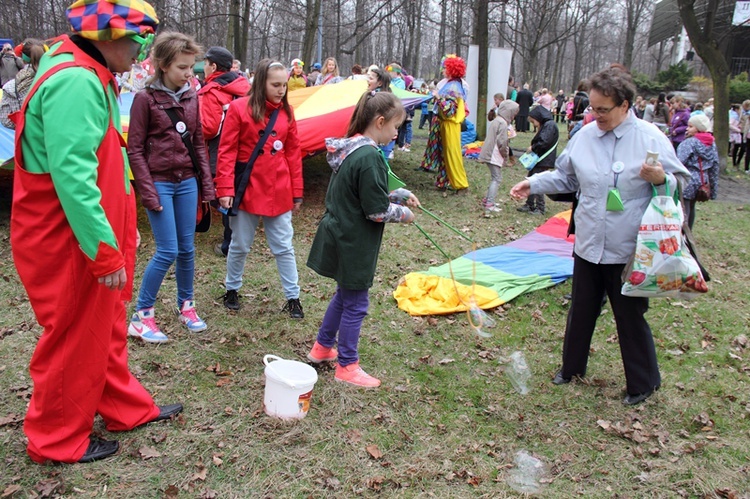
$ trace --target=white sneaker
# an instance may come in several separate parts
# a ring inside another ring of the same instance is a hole
[[[151,343],[160,343],[167,342],[168,338],[158,327],[155,321],[154,312],[154,307],[146,309],[138,310],[131,318],[130,324],[128,328],[128,335],[137,337],[146,342]]]
[[[207,329],[206,323],[201,320],[197,314],[194,307],[194,300],[186,300],[183,304],[181,309],[177,311],[178,318],[181,323],[187,327],[190,332],[201,332]]]
[[[391,150],[387,158],[389,160],[390,160],[394,159],[394,155],[393,150]]]

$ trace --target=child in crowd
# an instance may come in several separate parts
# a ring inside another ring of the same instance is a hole
[[[303,71],[304,66],[304,62],[299,59],[294,59],[291,63],[291,69],[287,84],[289,93],[295,90],[306,88],[308,84],[308,80]]]
[[[216,199],[201,126],[197,94],[191,83],[196,56],[201,50],[192,37],[176,32],[159,34],[152,51],[155,74],[146,87],[135,95],[131,109],[128,142],[128,152],[133,176],[151,225],[156,246],[156,252],[144,271],[136,308],[128,330],[130,335],[138,337],[147,342],[158,343],[169,341],[155,322],[154,307],[158,291],[169,268],[174,262],[177,288],[177,313],[179,320],[191,332],[202,332],[207,326],[196,313],[194,299],[194,247],[196,208],[200,198],[205,202]],[[181,134],[189,131],[189,139],[183,140]]]
[[[540,158],[536,165],[529,171],[529,176],[548,170],[553,169],[555,165],[557,144],[559,139],[559,130],[554,121],[554,117],[547,109],[542,106],[537,106],[530,111],[529,120],[533,124],[537,131],[531,142],[528,151],[533,152]],[[528,196],[526,203],[517,209],[518,211],[535,214],[543,215],[545,212],[545,200],[543,194],[533,194]]]
[[[303,201],[303,184],[301,151],[293,111],[287,100],[287,71],[282,63],[267,58],[258,63],[255,73],[255,81],[247,97],[234,100],[229,105],[219,147],[215,183],[220,205],[230,211],[230,224],[232,237],[227,256],[226,293],[223,298],[225,307],[232,311],[240,308],[238,292],[241,286],[246,257],[252,246],[257,228],[262,217],[268,245],[275,258],[283,289],[287,302],[283,310],[288,312],[292,318],[302,319],[304,315],[299,296],[298,274],[293,243],[292,213],[298,211]],[[258,143],[266,139],[252,164],[248,164]],[[276,122],[269,129],[271,119]]]
[[[484,216],[489,219],[493,214],[502,211],[495,201],[502,177],[501,168],[509,158],[509,128],[519,109],[519,105],[512,101],[500,100],[496,108],[489,111],[488,116],[490,123],[478,160],[487,164],[491,177],[486,196],[483,200]]]
[[[359,365],[358,345],[362,323],[369,307],[368,291],[373,282],[385,222],[411,223],[415,216],[402,202],[412,207],[420,206],[418,199],[406,189],[398,189],[388,194],[388,166],[378,146],[391,140],[406,115],[400,101],[392,93],[368,91],[360,99],[355,109],[345,139],[327,139],[328,160],[333,170],[325,200],[326,210],[320,223],[306,264],[322,276],[329,277],[337,281],[337,289],[325,314],[315,342],[307,357],[314,363],[337,360],[335,380],[361,387],[378,387],[381,381],[366,373]],[[337,337],[339,351],[333,348]]]
[[[371,66],[368,71],[368,91],[381,92],[392,92],[391,87],[391,78],[389,73],[375,66]],[[391,140],[379,145],[385,156],[389,160],[393,159],[393,150],[395,146],[395,140]]]
[[[320,73],[317,77],[315,83],[316,86],[320,85],[333,84],[338,83],[344,79],[340,75],[339,68],[336,59],[332,57],[330,57],[325,60]]]

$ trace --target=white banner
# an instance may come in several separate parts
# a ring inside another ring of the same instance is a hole
[[[505,48],[489,48],[488,53],[488,68],[480,68],[487,73],[487,100],[486,111],[494,107],[493,97],[495,93],[507,93],[509,75],[513,51]],[[478,65],[478,54],[479,46],[470,44],[467,65],[467,75],[466,79],[469,85],[469,94],[466,104],[469,113],[469,119],[477,126],[479,118],[477,114],[478,102],[478,77],[480,69]],[[480,119],[486,119],[485,115]]]
[[[736,2],[733,18],[732,24],[735,26],[744,25],[748,25],[750,22],[750,1],[743,1],[741,0]]]

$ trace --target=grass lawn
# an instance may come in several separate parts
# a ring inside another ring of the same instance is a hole
[[[478,337],[469,326],[466,314],[414,319],[398,309],[391,294],[402,276],[446,261],[414,226],[388,225],[360,345],[363,368],[384,381],[380,389],[364,391],[334,383],[332,366],[321,367],[307,418],[285,423],[262,413],[264,354],[304,361],[336,283],[309,270],[304,264],[320,217],[330,169],[321,155],[305,161],[306,194],[302,212],[293,220],[305,318],[297,322],[280,312],[284,302],[274,260],[260,231],[247,262],[240,312],[229,315],[221,303],[226,262],[212,253],[222,227],[217,214],[211,232],[197,235],[196,299],[199,312],[210,327],[205,334],[189,334],[181,328],[171,311],[175,303],[174,275],[166,279],[156,307],[158,321],[171,341],[158,347],[130,340],[130,368],[161,404],[183,401],[186,411],[178,419],[117,435],[108,434],[98,419],[94,431],[121,441],[122,451],[113,458],[86,465],[37,466],[26,455],[22,423],[32,386],[27,367],[40,331],[13,266],[9,243],[8,176],[0,208],[0,497],[352,497],[517,497],[507,482],[517,452],[525,450],[545,463],[543,497],[750,497],[750,305],[748,249],[750,206],[721,200],[699,204],[694,232],[711,277],[710,293],[691,302],[664,299],[652,300],[648,318],[654,332],[663,380],[661,390],[639,407],[623,407],[624,377],[611,308],[605,307],[593,340],[587,379],[558,387],[549,383],[560,362],[569,283],[525,295],[491,313],[497,324],[490,339]],[[397,153],[392,167],[429,209],[475,238],[481,247],[504,244],[529,232],[544,218],[517,212],[507,192],[525,173],[518,167],[504,169],[499,215],[483,219],[480,204],[490,178],[486,167],[469,159],[465,164],[471,186],[467,196],[442,195],[433,188],[433,175],[417,172],[427,135],[416,128],[412,153]],[[513,351],[522,350],[533,373],[528,395],[516,393],[505,372],[507,359]],[[473,249],[467,242],[418,213],[419,220],[445,250],[456,257]],[[139,209],[141,235],[136,283],[155,247],[143,209]],[[722,179],[750,192],[750,179],[736,173]],[[523,150],[533,134],[516,137],[512,146]],[[548,216],[569,206],[548,202]]]

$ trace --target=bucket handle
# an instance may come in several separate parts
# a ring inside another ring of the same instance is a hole
[[[296,384],[287,380],[276,371],[273,367],[268,364],[270,364],[269,360],[285,360],[277,356],[270,354],[264,355],[263,361],[265,366],[276,374],[285,385],[292,389],[297,389]]]
[[[264,365],[268,366],[269,364],[269,359],[272,360],[285,360],[277,356],[269,354],[268,354],[264,356],[263,361]]]

